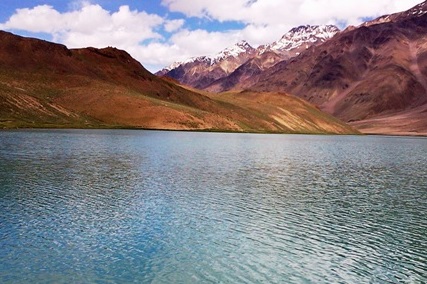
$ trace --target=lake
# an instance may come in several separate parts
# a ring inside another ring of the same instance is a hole
[[[356,136],[278,135],[117,130],[21,130],[0,132],[0,283],[323,283],[427,283],[427,138]]]

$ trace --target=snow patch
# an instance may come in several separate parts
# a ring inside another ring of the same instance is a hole
[[[246,54],[247,53],[256,50],[247,42],[243,40],[223,50],[218,53],[212,57],[205,56],[193,57],[186,60],[182,61],[175,62],[169,66],[164,69],[169,71],[179,67],[179,66],[184,65],[189,63],[200,62],[205,62],[206,64],[213,65],[216,63],[221,62],[226,59],[232,57],[238,57],[242,54]]]
[[[243,40],[230,47],[223,50],[211,57],[205,56],[197,57],[193,57],[183,61],[176,62],[165,68],[166,71],[169,71],[189,63],[200,62],[204,62],[205,64],[212,65],[219,63],[230,58],[237,58],[243,54],[246,54],[257,51],[258,54],[262,54],[268,51],[272,51],[279,53],[286,51],[290,51],[300,47],[306,48],[317,42],[324,42],[333,37],[336,33],[340,31],[336,26],[331,25],[313,26],[308,25],[306,26],[300,26],[292,29],[288,32],[279,40],[270,44],[264,45],[257,48],[259,49],[254,49],[249,43]]]
[[[216,54],[212,59],[212,63],[220,62],[230,57],[238,57],[242,54],[246,54],[247,53],[255,50],[249,43],[243,40],[234,45],[225,49],[222,51]]]
[[[268,44],[259,48],[259,53],[261,54],[269,50],[279,52],[290,51],[294,49],[298,48],[304,44],[308,45],[308,43],[315,43],[320,41],[323,42],[333,37],[339,30],[337,27],[332,25],[314,26],[307,25],[298,27],[292,29],[287,33],[279,40],[270,44]]]

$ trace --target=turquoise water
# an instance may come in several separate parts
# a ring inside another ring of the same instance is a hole
[[[427,283],[427,139],[365,136],[323,136],[235,134],[111,130],[0,131],[0,283],[310,283]]]

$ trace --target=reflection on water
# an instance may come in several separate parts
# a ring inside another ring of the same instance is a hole
[[[422,283],[427,281],[427,170],[427,139],[386,137],[266,135],[138,131],[82,131],[8,131],[0,132],[0,260],[0,283],[50,282],[55,283],[119,282],[190,283],[194,282],[255,283]]]

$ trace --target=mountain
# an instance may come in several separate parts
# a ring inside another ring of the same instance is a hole
[[[267,51],[272,51],[278,54],[282,55],[282,59],[288,59],[296,56],[313,45],[317,45],[326,41],[333,37],[337,33],[340,31],[336,26],[332,25],[314,26],[306,25],[293,28],[288,32],[279,40],[270,44],[264,45],[257,48],[258,54],[261,54]]]
[[[222,51],[212,58],[206,56],[200,57],[192,58],[183,62],[177,62],[155,74],[159,76],[165,76],[173,78],[184,84],[200,89],[205,89],[209,91],[222,91],[233,88],[240,81],[240,77],[245,78],[250,77],[251,74],[262,71],[283,60],[297,56],[303,51],[313,45],[317,45],[326,41],[340,30],[336,27],[331,25],[323,26],[306,26],[294,27],[279,40],[270,44],[263,45],[255,49],[246,42],[243,41]],[[249,63],[246,66],[239,70],[245,63]],[[232,73],[237,71],[237,75]]]
[[[279,40],[270,44],[261,46],[257,48],[257,52],[255,56],[247,61],[229,75],[218,79],[203,89],[213,92],[222,92],[234,89],[242,89],[253,84],[253,80],[265,70],[282,61],[298,56],[302,52],[313,46],[321,44],[332,38],[335,34],[339,32],[338,28],[332,25],[320,26],[313,26],[308,25],[296,27],[292,29]]]
[[[259,54],[258,54],[244,63],[229,75],[220,78],[216,80],[204,88],[204,90],[211,92],[217,93],[226,91],[235,88],[240,85],[245,83],[249,85],[252,83],[252,79],[259,75],[265,70],[273,66],[278,62],[282,61],[282,57],[274,51],[267,50]]]
[[[238,67],[245,62],[255,54],[255,49],[245,41],[242,41],[220,52],[213,57],[204,56],[192,58],[183,62],[177,62],[155,74],[159,76],[166,76],[175,79],[184,84],[200,89],[202,89],[214,81],[231,73]]]
[[[124,51],[109,47],[101,49],[92,48],[70,49],[62,45],[36,39],[20,37],[0,30],[0,128],[32,127],[103,128],[124,127],[158,129],[227,131],[298,133],[357,133],[354,129],[299,99],[282,94],[271,94],[278,97],[276,107],[269,107],[267,102],[256,103],[255,107],[250,106],[266,95],[252,91],[249,96],[236,93],[235,96],[216,99],[212,96],[179,86],[173,80],[160,78],[147,71],[143,66]],[[224,57],[232,55],[231,53],[224,53]],[[253,97],[254,101],[248,101],[248,97]],[[288,109],[291,104],[294,109]]]
[[[362,26],[370,26],[378,24],[385,23],[395,22],[415,17],[419,17],[427,13],[425,6],[425,2],[423,2],[406,11],[392,14],[390,15],[385,15],[371,21],[366,22],[361,25]]]
[[[362,131],[368,133],[413,134],[427,134],[427,1],[405,12],[384,16],[356,27],[346,29],[321,45],[314,47],[287,61],[283,61],[251,78],[250,89],[258,91],[277,91],[290,93],[307,100],[327,112],[358,127]]]
[[[238,129],[234,122],[216,114],[223,108],[209,98],[167,82],[150,73],[138,62],[125,52],[111,47],[102,49],[89,48],[68,50],[65,46],[36,39],[26,38],[0,31],[0,112],[3,126],[46,126],[65,125],[81,127],[87,125],[97,127],[104,125],[132,126],[150,128],[192,128],[196,125],[202,128]]]

